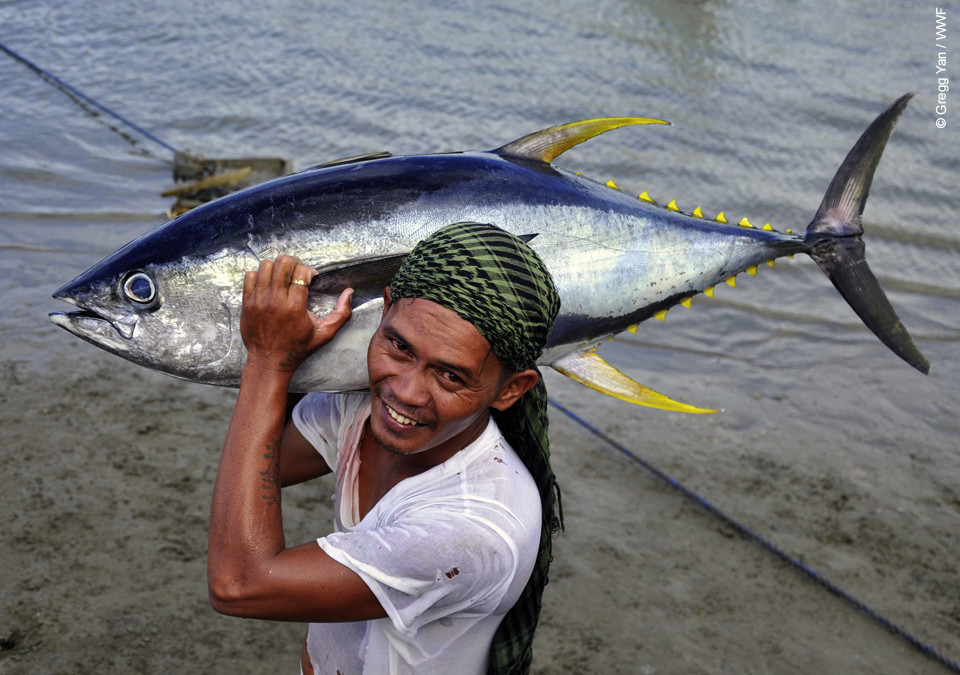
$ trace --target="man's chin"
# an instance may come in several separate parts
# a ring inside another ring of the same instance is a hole
[[[416,443],[412,438],[405,442],[397,438],[397,434],[387,427],[388,422],[384,419],[371,419],[370,426],[370,432],[377,444],[391,454],[402,456],[415,454],[421,451],[420,444]],[[389,418],[389,413],[385,410],[385,405],[381,399],[380,410],[376,414]],[[418,425],[403,433],[413,434],[424,429],[423,425]]]
[[[405,456],[413,453],[408,451],[397,444],[390,439],[384,437],[384,434],[380,433],[371,424],[371,433],[377,445],[389,453],[399,456]]]

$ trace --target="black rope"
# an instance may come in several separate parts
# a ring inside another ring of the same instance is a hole
[[[179,153],[175,148],[113,110],[101,104],[11,49],[0,43],[0,50],[24,64],[50,83],[62,90],[82,106],[85,104],[103,112],[131,128],[143,136],[175,154]],[[135,140],[115,129],[131,142],[136,144]]]
[[[636,462],[654,476],[677,490],[685,497],[696,503],[722,522],[737,531],[740,535],[757,543],[775,556],[814,581],[831,593],[848,603],[880,625],[918,650],[954,672],[960,673],[960,665],[904,630],[861,601],[847,593],[801,561],[788,555],[767,539],[757,534],[722,511],[703,498],[660,470],[577,415],[552,399],[549,399],[549,403],[598,437]]]

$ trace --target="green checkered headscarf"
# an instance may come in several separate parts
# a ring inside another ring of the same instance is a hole
[[[535,368],[561,304],[549,272],[535,252],[521,239],[490,224],[458,223],[444,227],[419,243],[403,263],[390,285],[391,299],[423,298],[444,306],[475,326],[507,370],[516,372]],[[488,674],[528,673],[531,664],[533,636],[539,617],[543,590],[551,560],[552,534],[562,527],[558,485],[550,465],[546,389],[541,376],[537,385],[506,411],[491,410],[502,434],[524,462],[539,488],[543,517],[538,556],[533,572],[516,605],[505,616],[494,637],[490,653]]]

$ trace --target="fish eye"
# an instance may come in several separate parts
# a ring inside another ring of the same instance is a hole
[[[156,284],[152,276],[145,272],[139,270],[128,273],[123,280],[121,284],[122,292],[125,298],[135,304],[143,306],[153,304],[157,299],[157,291]]]

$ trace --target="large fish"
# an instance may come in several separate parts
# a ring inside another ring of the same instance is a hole
[[[321,271],[311,285],[309,307],[319,314],[330,310],[338,292],[347,285],[356,288],[353,317],[331,343],[304,361],[291,386],[294,391],[350,391],[367,387],[365,350],[382,312],[382,292],[402,259],[419,240],[445,224],[462,221],[492,223],[529,239],[554,276],[563,305],[540,362],[602,392],[645,405],[692,412],[701,410],[671,400],[637,384],[606,363],[594,351],[599,343],[731,278],[781,256],[806,253],[814,259],[869,328],[895,353],[925,374],[930,368],[896,315],[865,261],[861,217],[874,172],[896,121],[912,96],[908,93],[879,115],[851,150],[830,185],[819,209],[803,235],[706,220],[698,210],[684,215],[672,203],[664,207],[552,166],[552,161],[568,148],[608,130],[632,124],[668,124],[648,118],[604,118],[571,123],[536,132],[492,151],[395,157],[385,154],[341,160],[255,186],[203,205],[136,239],[55,292],[55,297],[76,305],[80,312],[50,314],[54,322],[81,338],[135,363],[192,381],[237,387],[246,355],[238,328],[243,274],[264,259],[291,253]]]

